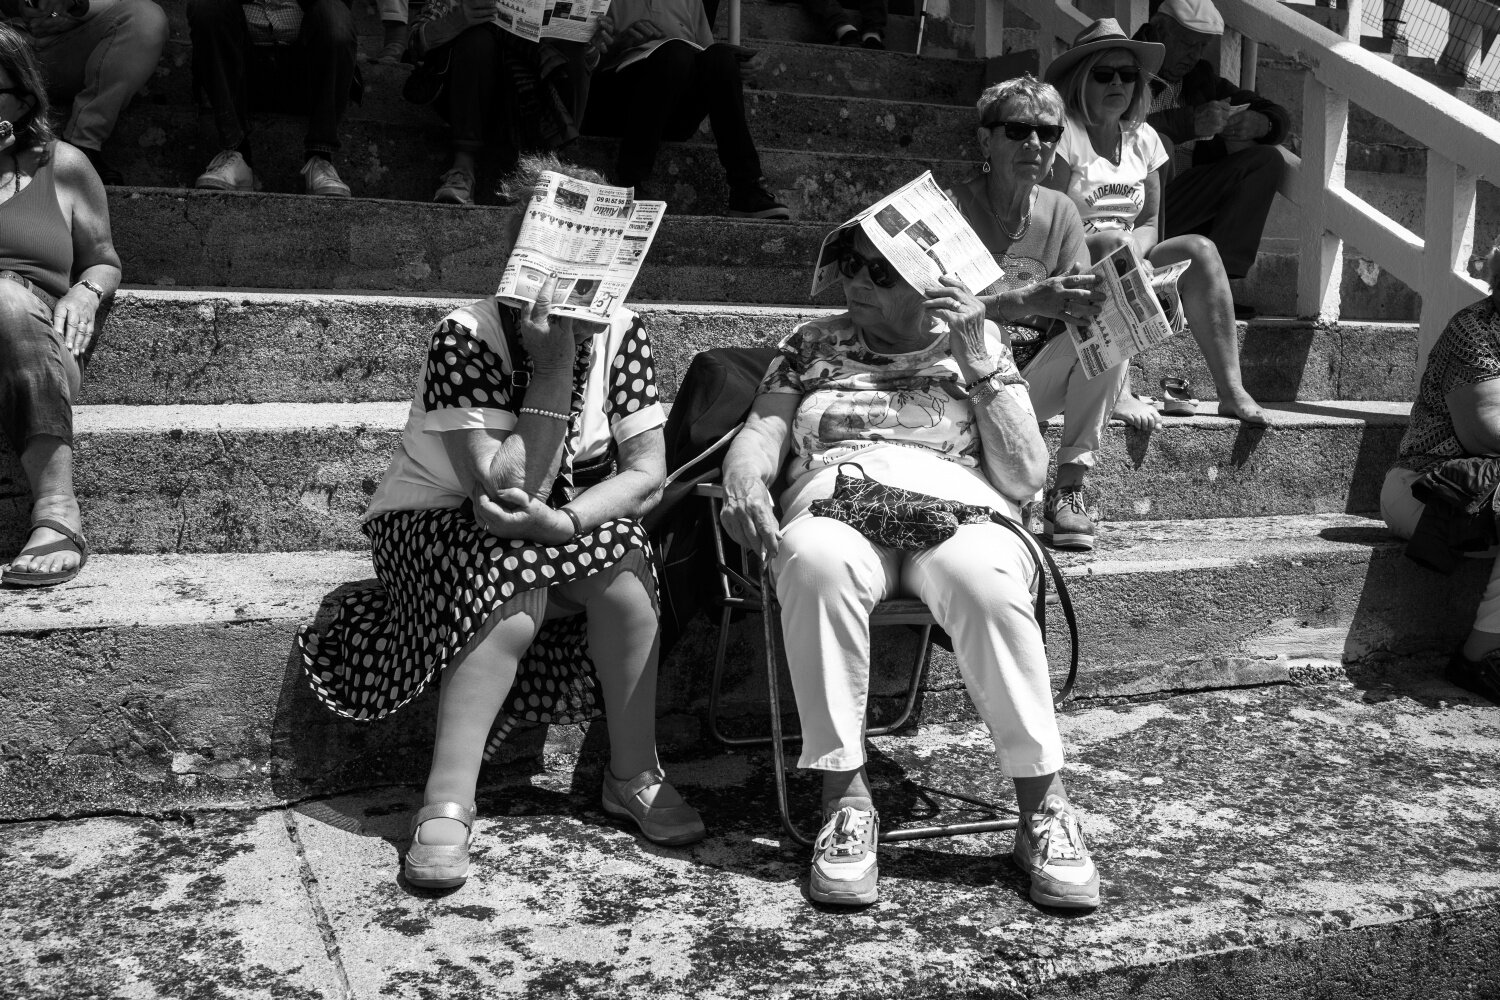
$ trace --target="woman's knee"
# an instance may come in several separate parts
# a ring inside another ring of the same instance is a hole
[[[1100,232],[1086,234],[1086,244],[1090,252],[1092,261],[1097,262],[1131,241],[1129,233],[1124,230],[1108,230]]]
[[[129,47],[143,59],[147,59],[154,64],[168,36],[169,28],[167,16],[158,4],[145,0],[124,0],[120,22],[121,40],[128,43]]]
[[[872,570],[879,572],[879,560],[869,542],[853,528],[831,519],[808,517],[794,522],[783,534],[776,575],[777,587],[784,600],[793,595],[827,594],[847,588],[862,590],[871,582]]]

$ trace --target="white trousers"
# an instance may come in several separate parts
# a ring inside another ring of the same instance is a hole
[[[1425,505],[1412,496],[1411,484],[1419,478],[1418,473],[1402,468],[1393,468],[1388,472],[1383,485],[1380,500],[1382,515],[1390,530],[1400,537],[1410,539],[1425,510]],[[1500,634],[1500,558],[1492,566],[1489,579],[1480,601],[1472,628],[1487,633]],[[1490,558],[1493,552],[1475,554],[1475,558]]]
[[[1038,420],[1048,420],[1061,413],[1064,419],[1061,443],[1056,459],[1058,465],[1075,464],[1091,469],[1095,464],[1095,453],[1099,448],[1105,426],[1126,383],[1128,363],[1123,363],[1105,371],[1092,380],[1087,378],[1069,335],[1065,333],[1055,337],[1044,346],[1022,374],[1028,380],[1031,401]]]
[[[855,770],[865,764],[864,732],[870,673],[870,612],[876,603],[891,596],[914,596],[924,601],[953,641],[963,682],[994,741],[1001,771],[1009,777],[1035,777],[1053,773],[1063,766],[1062,746],[1053,710],[1049,675],[1041,631],[1033,615],[1035,560],[1020,537],[995,523],[961,526],[953,537],[932,549],[913,553],[876,546],[853,528],[831,518],[803,515],[786,524],[774,568],[785,645],[804,737],[799,767],[837,771]]]

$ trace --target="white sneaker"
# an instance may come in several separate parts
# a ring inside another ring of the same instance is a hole
[[[1052,795],[1045,799],[1039,812],[1023,814],[1013,849],[1013,861],[1031,879],[1030,898],[1039,905],[1077,909],[1093,909],[1100,903],[1098,873],[1085,845],[1076,816],[1060,796]]]
[[[815,843],[808,895],[816,902],[849,905],[873,904],[878,898],[878,870],[877,855],[878,817],[874,810],[861,810],[846,805],[831,815],[821,829]]]
[[[211,161],[207,168],[195,181],[195,188],[215,190],[255,190],[256,184],[253,172],[240,153],[234,150],[219,152]]]
[[[317,156],[309,157],[300,171],[305,180],[306,193],[312,195],[347,198],[351,196],[351,190],[347,184],[341,180],[334,166],[329,160]]]

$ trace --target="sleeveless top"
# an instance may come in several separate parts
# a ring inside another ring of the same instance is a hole
[[[57,298],[66,293],[71,284],[74,255],[70,228],[58,201],[55,179],[56,142],[46,145],[43,163],[27,186],[9,200],[0,205],[0,270],[13,270]]]

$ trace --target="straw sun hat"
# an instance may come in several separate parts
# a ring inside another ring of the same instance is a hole
[[[1076,36],[1071,46],[1052,61],[1045,73],[1045,82],[1055,85],[1079,62],[1091,53],[1104,49],[1123,48],[1131,51],[1144,71],[1150,75],[1160,70],[1165,54],[1165,46],[1159,43],[1136,41],[1125,34],[1115,19],[1105,18],[1094,21]]]

